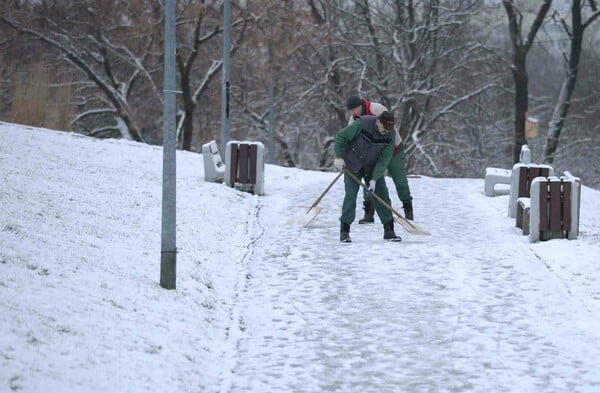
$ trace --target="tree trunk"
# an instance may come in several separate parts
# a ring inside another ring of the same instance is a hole
[[[191,151],[192,146],[193,128],[194,128],[193,115],[194,110],[193,107],[190,109],[185,109],[185,116],[183,126],[183,132],[181,148],[182,150]]]
[[[575,86],[577,71],[576,67],[575,69],[569,69],[566,77],[562,85],[559,97],[550,122],[546,142],[544,149],[544,155],[543,162],[551,165],[554,161],[554,155],[557,149],[559,138],[570,106],[572,94]]]
[[[193,134],[193,117],[195,106],[191,91],[191,87],[189,77],[189,73],[187,72],[187,67],[180,67],[180,73],[183,104],[185,115],[183,126],[183,133],[181,147],[182,150],[191,151],[191,146]]]
[[[513,63],[514,67],[513,72],[513,77],[515,85],[515,102],[514,127],[513,163],[518,163],[520,158],[520,151],[523,144],[526,144],[525,135],[525,124],[528,108],[528,77],[526,67],[526,62],[527,48],[519,47],[515,52],[513,59]]]
[[[572,32],[570,52],[565,78],[563,81],[559,97],[550,122],[544,152],[543,162],[549,164],[553,164],[558,144],[560,135],[571,104],[571,98],[574,90],[577,77],[579,61],[581,56],[583,36],[586,25],[582,25],[581,8],[580,0],[573,0],[572,7]]]
[[[522,15],[516,10],[515,0],[501,0],[504,6],[509,20],[509,31],[513,53],[513,60],[512,69],[515,88],[514,138],[513,155],[513,163],[519,162],[521,146],[526,143],[525,136],[525,124],[528,107],[528,78],[526,66],[527,54],[533,43],[538,32],[551,5],[552,0],[545,0],[539,9],[536,17],[526,38],[522,37],[521,31]]]
[[[119,105],[116,109],[119,116],[127,126],[129,133],[131,137],[134,141],[139,142],[145,143],[142,135],[138,127],[130,114],[130,110],[126,109]],[[116,106],[116,101],[114,101],[114,102]],[[126,137],[123,134],[122,137]]]

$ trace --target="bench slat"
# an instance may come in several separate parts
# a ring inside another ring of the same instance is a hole
[[[239,175],[238,179],[240,183],[248,183],[248,166],[249,148],[248,144],[239,144]]]
[[[233,186],[238,180],[238,158],[239,160],[238,151],[238,146],[235,144],[231,144],[230,147],[230,162],[229,167],[231,183],[232,188]]]
[[[257,178],[257,156],[258,146],[254,144],[253,144],[249,146],[249,172],[248,183],[255,184],[256,184]]]
[[[539,208],[540,214],[540,225],[539,229],[541,233],[548,228],[548,181],[546,180],[540,182],[540,199],[539,204],[540,210]]]
[[[529,168],[525,167],[522,167],[519,172],[519,182],[518,189],[517,198],[530,196],[529,195],[529,188],[528,184],[529,180]]]
[[[571,197],[571,182],[567,181],[566,182],[562,181],[563,189],[563,204],[562,208],[563,216],[563,229],[567,232],[570,230],[572,222],[571,217],[571,207],[572,209],[571,202],[572,204]]]
[[[562,232],[561,223],[561,186],[560,182],[556,181],[550,181],[550,216],[549,229],[552,231],[553,235],[558,232]]]

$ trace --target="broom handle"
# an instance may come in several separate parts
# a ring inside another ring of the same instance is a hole
[[[401,214],[394,209],[388,204],[384,201],[373,191],[369,193],[378,200],[377,201],[381,203],[382,205],[395,214],[395,215],[404,219],[404,217],[400,215]],[[352,178],[366,190],[368,189],[367,185],[365,184],[356,176],[350,171],[348,169],[344,168],[344,172]]]
[[[307,213],[313,208],[318,205],[318,204],[325,195],[331,188],[334,184],[341,176],[344,172],[342,171],[340,171],[338,175],[335,178],[329,185],[325,190],[317,199],[313,204],[307,211]]]

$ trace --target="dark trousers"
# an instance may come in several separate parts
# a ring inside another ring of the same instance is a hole
[[[360,186],[356,181],[346,174],[344,174],[345,195],[342,207],[342,214],[339,220],[343,223],[352,224],[355,218],[356,212],[356,202],[357,196]],[[381,177],[376,183],[375,190],[375,194],[388,204],[391,205],[388,188],[385,182],[385,178]],[[380,219],[382,224],[386,224],[393,221],[392,213],[384,206],[375,199],[374,203],[377,214]],[[367,184],[371,178],[365,176],[362,170],[354,174],[360,179],[364,177]]]

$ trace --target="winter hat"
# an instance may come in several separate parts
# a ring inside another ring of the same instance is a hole
[[[356,96],[350,96],[347,100],[346,105],[348,110],[351,110],[362,105],[363,103],[363,101],[360,97]]]
[[[385,129],[389,131],[393,129],[394,123],[394,115],[392,112],[388,111],[383,111],[378,117],[378,118],[382,124],[383,124]]]
[[[383,111],[378,117],[378,118],[384,125],[386,124],[393,125],[394,123],[394,115],[392,112],[388,111]]]

